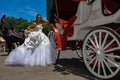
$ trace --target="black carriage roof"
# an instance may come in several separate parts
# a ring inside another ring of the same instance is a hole
[[[75,15],[76,12],[78,7],[79,1],[69,0],[47,0],[47,17],[50,22],[55,21],[53,19],[57,17],[61,18],[62,19],[67,20],[71,18],[71,16]]]
[[[79,2],[83,0],[47,0],[47,18],[50,22],[54,22],[54,19],[58,18],[58,17],[65,20],[69,20],[70,18],[76,14],[78,7]],[[103,4],[105,4],[107,8],[108,9],[113,13],[115,13],[120,7],[120,0],[101,0]]]

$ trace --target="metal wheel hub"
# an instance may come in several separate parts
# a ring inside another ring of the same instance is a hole
[[[101,50],[97,50],[96,53],[97,60],[102,60],[103,56],[104,58],[103,51]]]

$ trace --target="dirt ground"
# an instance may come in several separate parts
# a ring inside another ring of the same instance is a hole
[[[75,52],[71,51],[62,51],[61,54],[60,58],[57,65],[51,65],[43,67],[41,66],[37,67],[21,66],[8,66],[4,65],[4,62],[7,56],[7,52],[0,52],[0,80],[99,80],[97,79],[90,74],[85,67],[84,63],[81,60],[77,55]]]

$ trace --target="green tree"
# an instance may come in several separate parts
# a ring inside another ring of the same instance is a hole
[[[30,22],[28,20],[21,18],[17,18],[10,16],[8,17],[6,17],[5,21],[5,25],[10,28],[11,28],[16,31],[19,31],[20,29],[24,29],[28,27],[29,24],[30,26]]]
[[[53,30],[51,26],[49,25],[51,24],[48,24],[44,25],[43,30],[43,34],[44,32],[47,36],[49,32],[49,31]]]
[[[17,31],[19,31],[21,29],[25,29],[30,25],[30,21],[29,23],[28,20],[21,18],[19,18],[16,20],[17,22],[15,29]]]
[[[15,31],[17,32],[21,30],[21,29],[25,29],[31,24],[36,21],[34,20],[29,21],[26,19],[20,18],[16,18],[12,16],[7,16],[9,17],[6,17],[5,21],[5,25],[10,28],[11,28]],[[43,32],[47,35],[49,31],[53,30],[51,26],[49,25],[51,24],[45,24],[43,28]]]

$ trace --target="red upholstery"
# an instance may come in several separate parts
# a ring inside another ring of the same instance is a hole
[[[120,0],[102,0],[104,7],[107,13],[107,14],[111,14],[116,12],[120,7]]]
[[[62,41],[63,47],[63,49],[65,49],[67,45],[67,36],[71,37],[73,35],[74,31],[74,27],[72,26],[74,22],[77,18],[76,16],[72,16],[66,25],[63,35]],[[64,25],[64,24],[63,23],[63,25]]]
[[[64,29],[72,25],[74,21],[75,21],[77,17],[75,16],[73,16],[69,19],[71,20],[65,20],[58,18],[58,22],[63,25],[63,29]]]

